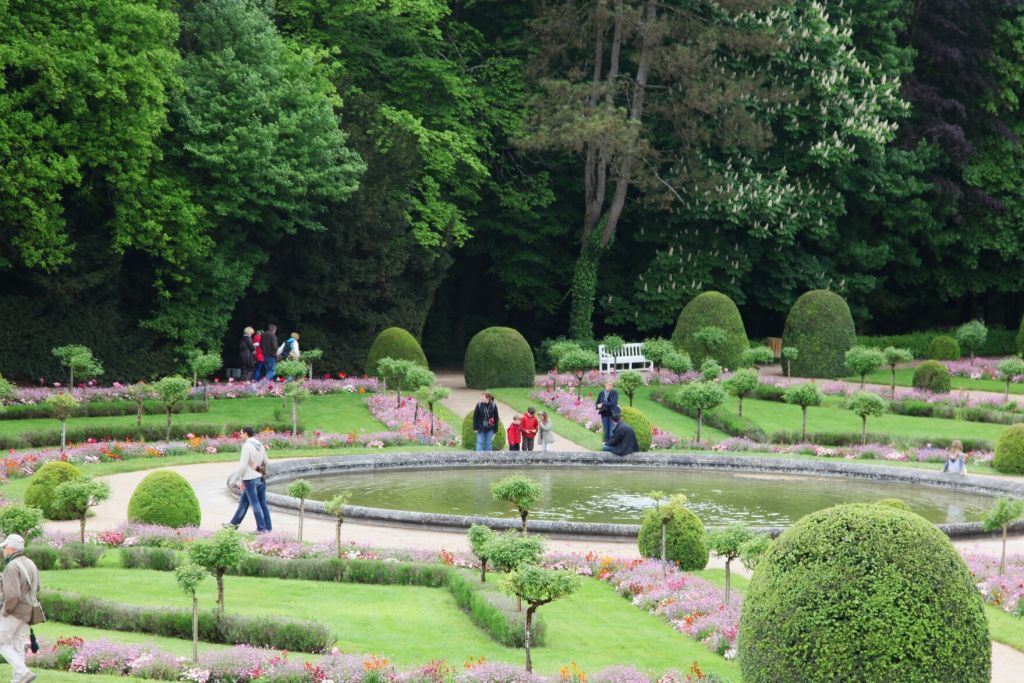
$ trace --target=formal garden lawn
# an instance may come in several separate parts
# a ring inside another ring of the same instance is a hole
[[[972,379],[960,376],[951,376],[951,385],[954,390],[968,390],[1004,393],[1006,386],[1005,382],[995,379]],[[892,379],[891,371],[887,369],[881,369],[866,375],[866,382],[872,384],[891,385]],[[897,368],[896,373],[896,386],[913,387],[914,368]],[[1024,383],[1010,383],[1010,394],[1024,394]],[[846,381],[859,383],[860,377],[846,377]]]
[[[271,615],[314,620],[331,626],[342,651],[383,654],[402,668],[440,659],[459,664],[471,656],[522,664],[522,650],[500,646],[463,615],[447,590],[420,587],[368,585],[254,578],[230,576],[225,579],[226,611]],[[535,666],[540,673],[552,674],[574,661],[588,673],[615,664],[629,664],[656,674],[670,668],[686,670],[697,660],[704,671],[715,671],[737,681],[739,674],[738,665],[714,654],[692,639],[674,631],[667,623],[637,608],[616,593],[611,586],[595,579],[585,579],[579,593],[544,607],[540,613],[547,624],[547,645],[534,651]],[[102,567],[91,569],[43,572],[42,583],[49,589],[65,590],[129,604],[188,608],[190,600],[178,589],[172,572]],[[211,607],[215,600],[215,582],[207,580],[199,592],[202,607]],[[46,627],[62,635],[78,633],[81,629],[51,623]],[[112,633],[108,637],[120,641],[139,635]]]

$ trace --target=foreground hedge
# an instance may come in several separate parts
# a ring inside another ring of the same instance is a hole
[[[138,442],[164,441],[166,434],[166,424],[139,426],[133,425],[77,425],[73,418],[67,425],[67,443],[83,443],[91,438],[101,441],[119,441],[130,440]],[[291,422],[268,421],[247,423],[236,423],[232,422],[219,424],[199,423],[182,423],[175,421],[172,426],[171,435],[172,440],[183,440],[188,433],[201,437],[214,437],[236,433],[246,424],[253,426],[259,431],[267,429],[277,432],[291,432]],[[0,446],[1,450],[36,448],[61,445],[60,430],[59,426],[51,429],[38,429],[11,434],[0,434]]]
[[[72,593],[44,590],[38,598],[49,620],[76,626],[149,634],[164,637],[192,640],[192,610],[136,606],[112,602]],[[272,649],[314,653],[327,651],[334,643],[335,639],[327,626],[315,622],[289,619],[279,616],[251,616],[228,613],[218,616],[213,610],[200,610],[199,615],[199,639],[203,642],[234,645],[243,644]]]
[[[72,409],[72,419],[86,417],[106,417],[130,415],[137,415],[138,406],[134,401],[115,400],[117,401],[88,401],[79,404]],[[48,408],[43,402],[36,404],[16,404],[7,406],[4,412],[0,413],[0,420],[31,419],[43,419],[52,417]],[[173,414],[209,412],[209,405],[201,400],[187,400],[175,405],[172,409]],[[145,400],[143,404],[143,415],[166,415],[166,410],[163,404],[154,400]]]

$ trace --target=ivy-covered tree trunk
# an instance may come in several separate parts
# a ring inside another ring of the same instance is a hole
[[[572,339],[593,339],[592,321],[597,291],[597,271],[603,249],[599,239],[599,232],[595,230],[586,237],[576,264],[571,287],[571,302],[569,322],[569,334]]]
[[[434,418],[433,403],[428,403],[429,412],[430,428],[430,434],[432,438],[434,435]]]
[[[141,427],[142,423],[142,419],[144,410],[144,404],[142,399],[137,400],[137,427]]]
[[[738,416],[742,417],[743,413],[743,396],[744,395],[740,394],[737,396],[738,400]]]

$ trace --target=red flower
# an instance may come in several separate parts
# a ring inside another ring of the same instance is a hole
[[[347,378],[347,374],[343,372],[339,372],[337,376],[341,379],[343,379]]]

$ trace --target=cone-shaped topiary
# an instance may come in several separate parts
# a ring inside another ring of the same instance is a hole
[[[933,338],[929,344],[926,354],[928,359],[937,360],[943,360],[952,361],[959,360],[961,356],[961,351],[959,343],[956,338],[946,335],[940,335]]]
[[[478,332],[470,341],[465,352],[464,365],[464,374],[467,387],[474,389],[485,389],[503,387],[534,387],[536,372],[533,351],[523,336],[514,329],[506,327],[491,327]]]
[[[621,417],[622,421],[628,424],[633,428],[637,442],[640,451],[646,451],[650,450],[653,436],[653,431],[651,422],[642,412],[635,408],[626,406],[621,406]]]
[[[934,393],[948,393],[951,388],[951,379],[949,371],[943,364],[933,360],[928,360],[920,362],[913,375],[912,383],[915,388]]]
[[[1017,353],[1024,356],[1024,317],[1022,317],[1021,321],[1016,338],[1016,345]]]
[[[1005,428],[999,438],[992,463],[992,467],[999,472],[1013,474],[1024,474],[1024,424],[1018,424]]]
[[[750,347],[742,318],[736,305],[728,296],[716,291],[708,291],[695,296],[682,310],[672,336],[672,341],[678,349],[685,351],[690,355],[694,367],[698,367],[708,356],[706,346],[694,338],[695,334],[708,327],[718,328],[725,333],[724,340],[715,344],[716,348],[710,355],[725,367],[732,370],[741,366],[742,354]]]
[[[201,514],[198,499],[190,484],[179,474],[169,471],[157,471],[148,475],[138,484],[129,501],[128,512],[128,521],[162,525],[177,528],[187,526],[199,526],[201,519]]]
[[[682,505],[674,503],[670,503],[649,510],[645,513],[638,536],[638,550],[643,557],[661,559],[662,524],[667,512],[672,512],[666,527],[666,561],[678,563],[679,567],[685,571],[703,570],[708,563],[709,553],[705,528],[702,521],[694,512]]]
[[[790,366],[792,376],[818,378],[835,378],[845,374],[845,354],[857,343],[853,319],[846,301],[840,295],[828,290],[813,290],[805,293],[796,300],[787,317],[783,335],[783,346],[798,348],[798,354]]]
[[[33,474],[24,494],[24,501],[27,506],[34,507],[42,510],[45,518],[52,520],[68,520],[77,518],[77,514],[55,503],[54,490],[61,484],[82,477],[81,471],[71,463],[60,461],[51,461],[46,463]]]
[[[874,504],[840,505],[807,515],[783,533],[758,562],[743,603],[738,641],[743,681],[752,683],[786,681],[915,681],[957,681],[981,683],[990,679],[990,643],[982,599],[963,560],[945,535],[919,515],[890,506]]]
[[[470,411],[465,418],[463,422],[461,431],[463,448],[467,450],[475,450],[476,444],[476,435],[473,426],[473,421],[474,411]],[[504,450],[506,446],[506,430],[503,422],[499,420],[496,432],[492,442],[492,451]]]
[[[424,367],[428,367],[427,359],[419,343],[409,332],[402,328],[396,327],[390,327],[379,333],[370,348],[366,364],[366,373],[371,376],[380,376],[377,366],[380,359],[390,357],[399,360],[408,360],[418,363]]]

